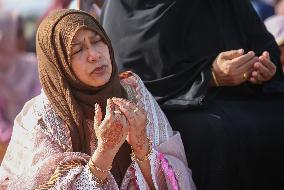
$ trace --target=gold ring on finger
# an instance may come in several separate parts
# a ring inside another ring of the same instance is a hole
[[[134,113],[138,112],[139,110],[140,109],[136,108],[134,109]]]
[[[114,113],[117,114],[121,114],[123,113],[119,110],[115,110]]]
[[[248,76],[246,72],[243,74],[243,79],[246,80],[248,79]]]

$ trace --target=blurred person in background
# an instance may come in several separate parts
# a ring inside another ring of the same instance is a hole
[[[149,90],[159,103],[174,129],[181,132],[188,160],[198,190],[239,190],[284,189],[283,181],[284,177],[284,139],[283,117],[284,101],[284,81],[282,69],[280,62],[280,51],[273,37],[266,29],[263,23],[248,0],[162,0],[158,1],[144,0],[107,0],[102,13],[101,21],[113,44],[116,54],[116,60],[120,70],[132,70],[140,76]]]
[[[4,11],[2,10],[0,14],[0,163],[2,159],[11,136],[13,123],[16,116],[22,108],[25,102],[40,92],[40,88],[39,79],[38,80],[37,63],[36,58],[34,54],[25,52],[26,43],[23,28],[23,22],[20,16],[16,12]]]
[[[104,0],[77,0],[77,7],[80,11],[81,10],[85,11],[89,13],[93,16],[98,20],[100,19],[101,11],[102,5],[103,7]]]
[[[278,15],[284,15],[284,0],[278,0],[275,6],[275,14]]]
[[[280,59],[282,64],[283,70],[284,73],[284,15],[274,15],[276,16],[269,17],[269,18],[265,20],[265,24],[268,30],[274,37],[281,51],[281,55]]]
[[[36,40],[36,33],[38,26],[45,17],[46,17],[54,11],[61,9],[69,8],[68,7],[72,0],[51,0],[51,2],[50,4],[40,17],[38,18],[33,31],[32,33],[33,33],[31,37],[28,42],[28,51],[33,52],[35,52]]]
[[[71,2],[73,0],[52,0],[46,11],[45,11],[39,19],[38,22],[39,25],[43,19],[49,15],[54,11],[67,8]]]
[[[256,11],[263,22],[266,18],[267,18],[273,15],[274,15],[274,8],[275,0],[252,0],[251,2]]]

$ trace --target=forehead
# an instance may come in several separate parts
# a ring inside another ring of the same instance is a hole
[[[72,40],[73,41],[80,41],[84,40],[84,38],[94,37],[99,34],[97,34],[97,33],[91,30],[87,29],[79,29],[75,34]]]

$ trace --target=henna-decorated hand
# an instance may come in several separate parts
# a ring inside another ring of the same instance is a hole
[[[100,106],[96,103],[95,107],[94,128],[98,142],[98,150],[103,153],[109,153],[114,156],[115,156],[117,152],[121,146],[124,142],[127,136],[129,130],[129,126],[125,117],[118,109],[118,107],[114,104],[112,100],[108,99],[107,104],[106,110],[106,114],[104,119],[102,122],[102,114]]]
[[[129,133],[126,140],[127,140],[134,150],[135,154],[142,157],[147,154],[148,150],[148,142],[146,129],[147,117],[145,112],[144,109],[130,101],[120,98],[112,98],[113,102],[117,105],[123,114],[125,115],[128,122],[130,126],[129,131]]]

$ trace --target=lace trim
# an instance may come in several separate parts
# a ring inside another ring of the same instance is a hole
[[[138,163],[137,162],[133,160],[133,167],[135,172],[136,182],[140,190],[141,189],[150,189],[143,175]],[[158,190],[158,185],[156,177],[156,169],[159,164],[159,160],[157,158],[157,151],[155,150],[153,150],[149,158],[151,169],[151,173],[152,179],[156,190],[157,188]]]
[[[109,173],[107,178],[103,185],[97,182],[93,179],[93,175],[90,170],[88,166],[86,165],[81,173],[76,179],[76,181],[74,185],[77,190],[85,190],[102,189],[107,190],[111,189],[114,190],[118,190],[116,183],[112,183],[111,181],[113,181],[112,178],[111,174]]]

